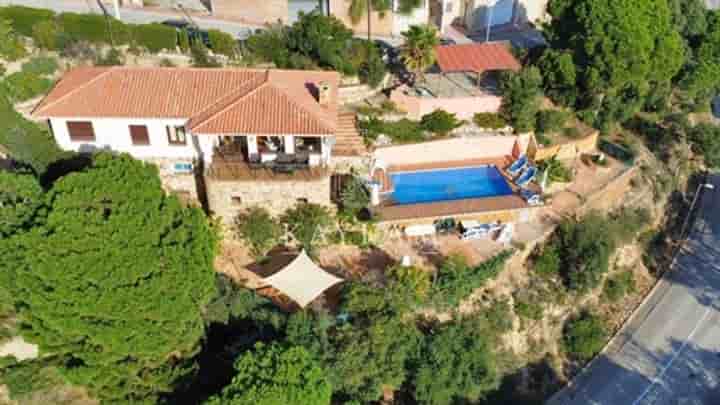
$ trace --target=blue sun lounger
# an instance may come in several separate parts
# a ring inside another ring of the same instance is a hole
[[[537,168],[533,166],[529,166],[516,181],[516,185],[520,187],[524,187],[526,185],[534,179],[537,173]]]
[[[518,174],[525,168],[528,163],[528,160],[526,155],[522,155],[521,157],[514,161],[508,169],[507,168],[508,173],[514,176]]]

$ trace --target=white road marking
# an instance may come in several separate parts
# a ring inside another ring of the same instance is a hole
[[[687,345],[687,344],[693,337],[701,325],[710,313],[712,309],[711,307],[708,307],[703,315],[681,346],[674,354],[658,375],[653,379],[653,381],[646,389],[633,403],[633,405],[637,405],[643,400],[656,384],[660,382],[666,372],[672,365],[677,358],[682,352]]]

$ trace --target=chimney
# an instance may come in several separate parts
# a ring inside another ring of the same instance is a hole
[[[323,106],[328,106],[332,100],[332,96],[331,92],[332,88],[330,84],[326,82],[322,81],[317,84],[317,95],[318,103]]]

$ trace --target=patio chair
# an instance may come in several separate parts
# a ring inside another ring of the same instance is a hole
[[[513,162],[507,170],[509,174],[513,175],[514,176],[518,174],[525,168],[528,163],[528,159],[526,155],[522,155],[522,156]]]
[[[529,166],[520,176],[516,181],[516,185],[520,187],[523,187],[530,183],[535,177],[537,173],[537,168],[533,166]]]

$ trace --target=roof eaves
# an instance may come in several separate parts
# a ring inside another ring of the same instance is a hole
[[[47,104],[43,105],[43,103],[47,97],[52,91],[45,96],[38,104],[31,113],[32,116],[43,117],[39,114],[41,110],[45,110],[50,106],[54,105],[80,90],[84,88],[117,69],[117,67],[110,67],[105,69],[105,70],[83,84],[71,90],[64,95],[53,101]],[[54,85],[56,86],[62,82],[62,80]]]

